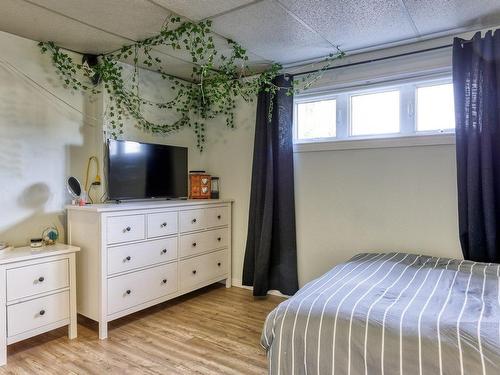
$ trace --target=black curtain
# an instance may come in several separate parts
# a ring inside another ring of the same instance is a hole
[[[250,202],[247,240],[243,274],[243,285],[253,286],[253,295],[258,296],[265,296],[268,290],[278,290],[285,295],[293,295],[298,289],[296,241],[293,161],[293,131],[292,127],[293,107],[293,97],[286,94],[286,90],[280,89],[272,99],[271,93],[261,92],[258,97]],[[278,76],[273,83],[280,87],[289,87],[292,83],[283,76]],[[269,116],[270,105],[272,105],[272,115],[270,121]]]
[[[464,258],[476,261],[500,263],[500,245],[499,241],[500,219],[500,98],[500,31],[497,30],[494,35],[490,30],[483,39],[478,32],[471,41],[455,38],[453,48],[453,78],[455,98],[456,126],[456,142],[459,228],[460,240]]]

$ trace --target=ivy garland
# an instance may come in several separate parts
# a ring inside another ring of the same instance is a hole
[[[211,31],[212,22],[208,20],[197,23],[181,22],[180,17],[170,17],[157,35],[124,47],[113,53],[99,56],[94,64],[83,63],[75,63],[71,57],[53,42],[39,42],[42,53],[50,52],[53,63],[65,86],[71,89],[96,94],[101,92],[97,83],[101,82],[109,97],[110,103],[106,111],[110,126],[109,131],[112,138],[119,138],[123,133],[123,122],[125,118],[133,118],[140,129],[154,133],[168,134],[186,127],[193,128],[197,141],[198,148],[202,151],[206,140],[206,121],[220,115],[225,117],[228,128],[234,128],[235,99],[239,96],[249,103],[261,89],[274,95],[281,89],[272,82],[282,69],[280,64],[274,63],[264,72],[256,75],[249,69],[247,51],[236,42],[228,40],[231,50],[230,56],[219,55]],[[159,73],[164,80],[168,81],[175,96],[166,102],[156,102],[139,96],[139,86],[138,67],[140,63]],[[194,65],[191,75],[191,83],[170,75],[163,69],[161,58],[152,54],[153,48],[160,45],[169,47],[175,50],[183,49],[188,52]],[[336,53],[328,56],[322,69],[293,81],[291,87],[286,89],[289,96],[311,86],[333,62],[346,54],[337,49]],[[154,123],[144,117],[143,106],[175,111],[180,117],[173,123]],[[132,58],[134,70],[130,82],[125,81],[121,61]]]

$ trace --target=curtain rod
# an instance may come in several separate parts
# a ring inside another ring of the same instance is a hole
[[[360,65],[396,58],[408,56],[416,54],[428,52],[452,47],[454,44],[445,45],[414,51],[388,56],[366,60],[347,64],[329,67],[323,70],[328,71],[332,70]],[[284,74],[293,77],[313,73],[318,71],[318,69],[313,70],[292,74]],[[470,41],[464,41],[465,44]]]

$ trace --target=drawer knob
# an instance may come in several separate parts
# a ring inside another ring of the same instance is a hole
[[[125,232],[130,232],[131,231],[131,227],[129,226],[125,228]]]
[[[195,224],[197,221],[197,220],[195,217],[194,220],[193,218],[191,222],[193,223],[191,224]]]
[[[197,243],[195,242],[191,244],[193,245],[191,246],[196,247],[197,245]]]
[[[162,281],[164,285],[165,284],[167,283],[167,279],[163,279]]]
[[[192,273],[195,274],[198,272],[195,270],[193,270]]]
[[[220,220],[221,219],[221,215],[218,215],[217,218],[218,219]]]
[[[126,290],[126,294],[129,295],[131,294],[131,290]]]
[[[219,262],[216,264],[220,267],[221,266],[221,262]]]
[[[45,314],[45,310],[41,310],[39,313],[39,315],[43,316]]]
[[[125,259],[126,261],[130,261],[131,260],[131,256],[127,256]]]
[[[166,254],[167,253],[167,249],[163,249],[161,252],[162,254]]]
[[[167,225],[167,223],[165,222],[161,224],[161,227],[166,227]]]
[[[221,242],[222,238],[220,237],[217,238],[218,242]]]
[[[40,283],[44,281],[45,280],[43,276],[38,278],[38,282],[40,282]]]

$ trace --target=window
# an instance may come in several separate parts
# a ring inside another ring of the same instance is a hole
[[[297,133],[299,139],[330,138],[334,138],[336,135],[336,100],[322,100],[318,101],[297,103]]]
[[[399,133],[399,91],[389,91],[377,93],[351,96],[351,114],[352,118],[351,127],[351,135],[356,136],[365,135]]]
[[[372,140],[380,139],[391,140],[403,137],[415,139],[412,144],[440,144],[435,135],[454,134],[455,124],[453,86],[449,76],[407,80],[389,84],[376,84],[354,89],[344,89],[318,94],[307,93],[295,97],[294,133],[295,143],[334,143],[347,140],[358,141],[367,139]],[[446,143],[453,143],[453,137],[441,138]],[[377,147],[376,143],[371,142],[369,147]]]
[[[453,84],[437,84],[439,85],[423,86],[417,87],[416,93],[417,101],[417,131],[443,131],[455,128]]]

